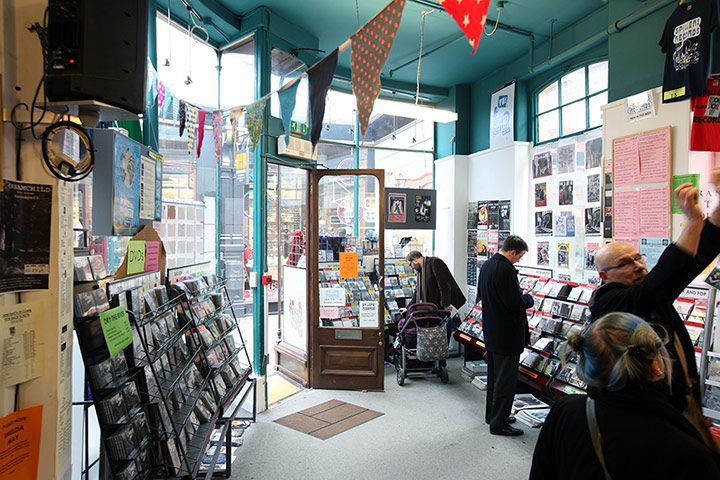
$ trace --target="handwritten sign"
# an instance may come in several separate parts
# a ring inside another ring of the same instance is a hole
[[[159,269],[159,260],[160,242],[156,241],[145,241],[145,262],[144,271],[148,272],[153,271]]]
[[[378,301],[359,301],[359,326],[362,327],[370,327],[370,328],[378,326]]]
[[[339,261],[340,267],[339,278],[344,279],[351,279],[358,278],[358,252],[339,252]]]
[[[133,333],[125,307],[119,306],[112,309],[100,313],[100,320],[104,337],[111,357],[113,357],[118,353],[131,344],[133,340]]]
[[[0,468],[0,479],[33,479],[37,478],[42,421],[42,415],[43,405],[14,412],[0,419]]]
[[[137,240],[132,240],[128,242],[127,261],[127,274],[130,275],[145,272],[145,241]]]

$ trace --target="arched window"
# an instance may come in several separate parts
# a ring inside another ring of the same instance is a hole
[[[584,66],[562,76],[545,87],[535,96],[535,143],[542,143],[562,137],[579,133],[602,125],[602,120],[600,107],[608,102],[608,62],[604,61]]]

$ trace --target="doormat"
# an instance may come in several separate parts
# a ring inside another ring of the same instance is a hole
[[[384,414],[379,412],[336,400],[331,400],[324,403],[278,419],[274,422],[324,440],[371,420]]]

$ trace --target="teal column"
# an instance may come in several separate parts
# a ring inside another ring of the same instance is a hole
[[[354,235],[355,237],[359,236],[359,181],[357,176],[354,177],[354,193],[353,197],[354,199],[353,206],[354,210],[353,214],[354,222]],[[354,153],[354,168],[359,170],[360,166],[359,160],[360,136],[359,116],[357,109],[355,111],[355,117],[354,140],[355,144]]]
[[[263,116],[263,128],[259,143],[253,153],[253,237],[254,241],[253,268],[257,273],[258,281],[253,293],[254,370],[257,375],[266,375],[265,354],[265,291],[260,278],[263,273],[267,271],[267,170],[266,155],[268,151],[267,140],[270,104],[268,100]],[[270,92],[271,54],[267,29],[259,28],[255,34],[255,77],[256,81],[255,96],[257,100]]]
[[[216,166],[216,203],[215,207],[216,213],[216,236],[215,240],[216,244],[216,274],[220,275],[220,240],[221,236],[220,225],[221,214],[220,216],[221,206],[221,161]],[[218,90],[217,109],[220,110],[221,100],[221,74],[222,64],[221,66],[222,55],[222,51],[217,51],[217,66]],[[231,159],[231,165],[234,159],[235,158]],[[233,145],[233,152],[234,150],[234,143]],[[231,138],[235,138],[232,135]]]
[[[146,112],[143,121],[143,143],[154,151],[158,151],[159,147],[159,134],[158,111],[157,103],[153,102],[151,106],[146,108]],[[157,4],[157,0],[148,0],[148,57],[153,67],[157,72],[157,37],[156,26]]]

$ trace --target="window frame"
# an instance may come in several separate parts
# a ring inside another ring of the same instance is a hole
[[[593,129],[598,128],[598,125],[592,126],[590,124],[591,113],[590,112],[590,100],[609,91],[608,86],[591,94],[589,93],[590,87],[589,71],[592,66],[608,62],[607,58],[602,60],[592,61],[567,70],[549,80],[536,90],[533,96],[533,116],[534,136],[535,144],[539,145],[582,134]],[[584,95],[579,98],[562,104],[562,78],[575,72],[583,68],[585,79],[585,88]],[[584,102],[585,106],[585,128],[578,131],[563,135],[563,108],[580,102]],[[557,112],[558,124],[558,136],[539,141],[540,134],[539,121],[540,117],[551,112]],[[542,92],[555,83],[557,83],[557,105],[554,107],[541,112],[539,110],[539,97]]]

